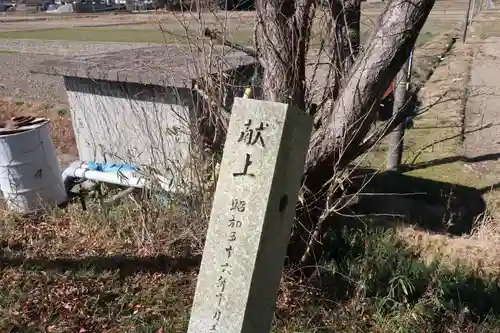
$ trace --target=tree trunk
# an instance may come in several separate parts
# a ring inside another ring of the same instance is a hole
[[[332,108],[339,93],[345,75],[351,68],[359,54],[360,48],[360,24],[361,0],[329,0],[328,7],[330,17],[328,37],[328,47],[330,63],[327,76],[326,99],[322,102],[322,106],[315,118],[315,124],[327,123],[331,115]],[[293,229],[288,253],[290,262],[295,263],[299,262],[301,266],[313,267],[314,261],[319,255],[323,232],[323,223],[317,224],[324,212],[327,196],[318,186],[311,186],[312,177],[306,183],[309,191],[306,197],[306,201],[315,203],[312,205],[308,204],[301,207],[297,212],[297,218],[299,222],[295,224]],[[334,174],[332,169],[324,174],[331,178]],[[323,190],[329,190],[327,185]]]
[[[405,122],[400,122],[397,126],[391,133],[389,136],[389,143],[387,159],[387,169],[390,170],[397,171],[400,167],[402,161],[404,141]],[[400,112],[404,112],[405,108],[409,107],[408,98],[408,74],[410,62],[410,56],[402,67],[397,76],[396,81],[396,86],[394,90],[393,115],[395,115]]]
[[[361,0],[329,0],[329,12],[330,16],[329,37],[329,50],[331,61],[334,65],[332,69],[334,73],[332,76],[333,80],[330,83],[328,98],[335,100],[338,96],[341,84],[345,74],[348,73],[359,53],[360,43],[360,28]]]
[[[408,57],[421,29],[434,5],[435,0],[418,0],[411,2],[404,0],[396,0],[389,3],[381,16],[376,30],[367,43],[366,51],[357,58],[341,84],[341,90],[331,110],[322,109],[321,122],[322,126],[313,134],[310,147],[306,161],[303,204],[297,215],[300,222],[295,228],[308,228],[293,235],[289,250],[293,261],[297,262],[296,253],[300,253],[304,246],[301,242],[306,241],[306,249],[299,261],[301,266],[314,265],[319,253],[322,235],[331,222],[334,211],[333,203],[340,197],[339,186],[335,181],[341,171],[360,154],[359,148],[374,122],[379,100]],[[307,240],[303,235],[308,235]]]
[[[264,99],[291,104],[305,110],[305,86],[306,78],[305,71],[306,57],[308,49],[312,22],[314,15],[315,0],[256,0],[257,18],[257,46],[261,59],[265,66],[262,86]]]
[[[408,57],[421,29],[427,18],[436,0],[416,0],[412,2],[404,0],[396,0],[388,3],[375,32],[367,43],[366,51],[357,59],[342,86],[341,92],[334,105],[332,111],[328,116],[328,122],[322,122],[322,126],[313,134],[306,162],[305,173],[312,179],[321,174],[320,170],[330,169],[330,177],[335,166],[343,167],[359,155],[357,149],[374,122],[375,106]]]
[[[329,106],[318,109],[319,128],[313,133],[306,161],[302,198],[297,213],[297,219],[289,248],[289,258],[292,263],[299,263],[303,265],[314,264],[323,231],[330,223],[334,211],[330,205],[340,196],[336,184],[337,170],[342,170],[360,154],[359,147],[374,123],[378,104],[383,94],[407,58],[436,0],[393,0],[387,4],[374,33],[366,44],[365,51],[356,58],[359,48],[360,0],[328,0],[332,24],[330,30],[330,42],[331,62],[337,67],[326,96],[333,102]],[[256,0],[257,20],[256,48],[261,62],[265,66],[262,84],[264,99],[292,104],[306,111],[306,80],[305,67],[316,0]]]

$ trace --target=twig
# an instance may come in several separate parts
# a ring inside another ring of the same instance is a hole
[[[204,36],[216,41],[222,44],[231,48],[242,52],[258,60],[259,60],[259,56],[257,52],[253,49],[244,46],[234,42],[224,39],[220,36],[218,31],[209,29],[210,28],[205,28],[204,32]]]
[[[103,202],[104,205],[111,206],[115,204],[122,199],[135,192],[139,190],[138,189],[133,187],[130,187],[118,193],[111,198]]]
[[[500,123],[488,123],[488,124],[481,126],[475,128],[470,130],[465,131],[462,133],[450,136],[437,141],[433,141],[433,142],[419,149],[419,150],[413,157],[411,164],[415,164],[419,156],[427,149],[432,147],[437,144],[458,138],[466,134],[474,133],[475,132],[490,128],[494,126],[496,126]]]

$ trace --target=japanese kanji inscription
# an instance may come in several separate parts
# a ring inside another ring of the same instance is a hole
[[[242,333],[269,332],[286,249],[294,214],[294,210],[301,179],[312,126],[311,117],[300,110],[281,103],[235,98],[209,224],[197,286],[189,324],[188,333]]]

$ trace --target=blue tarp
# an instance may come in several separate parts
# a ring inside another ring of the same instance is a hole
[[[90,162],[86,162],[90,169],[95,171],[106,172],[135,172],[139,170],[138,168],[132,165],[126,164],[114,164],[102,163]]]

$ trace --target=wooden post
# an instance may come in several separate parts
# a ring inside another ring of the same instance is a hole
[[[469,17],[471,9],[472,0],[469,0],[468,5],[468,7],[465,18],[464,27],[462,38],[462,43],[465,43],[467,32],[468,27],[469,23]]]
[[[472,23],[474,18],[477,13],[476,4],[476,0],[472,0],[471,6],[470,15],[468,22],[469,26]]]
[[[404,112],[408,102],[408,93],[409,69],[411,61],[411,54],[399,72],[396,79],[396,86],[394,91],[393,114],[394,117],[400,112]],[[387,170],[397,170],[401,164],[403,151],[403,141],[405,129],[405,123],[403,120],[393,131],[389,136],[389,144],[387,164]]]

